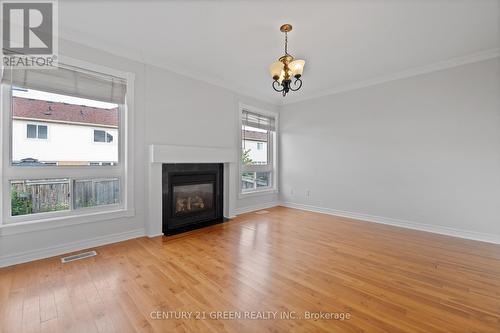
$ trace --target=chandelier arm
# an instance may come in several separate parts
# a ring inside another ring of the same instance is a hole
[[[277,82],[278,86],[277,84],[278,87],[282,85],[276,80],[272,82],[272,86],[274,90],[278,92],[283,92],[284,90],[284,88],[283,85],[281,89],[277,89],[275,85]]]
[[[294,88],[293,89],[291,85],[290,87],[290,90],[295,91],[299,90],[302,86],[302,80],[300,78],[296,78],[294,82],[294,86],[297,86],[297,81],[298,83],[298,87]]]

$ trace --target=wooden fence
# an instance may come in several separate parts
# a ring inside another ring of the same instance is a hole
[[[66,210],[71,208],[71,188],[69,179],[52,179],[48,180],[37,180],[11,181],[12,209],[12,215],[20,215],[53,211]],[[74,180],[73,185],[74,200],[73,205],[73,209],[103,205],[116,204],[120,202],[120,184],[119,179],[114,178],[110,179]]]
[[[23,206],[18,208],[15,212],[15,207],[13,207],[12,215],[18,215],[45,212],[63,210],[70,208],[70,184],[68,179],[50,179],[52,180],[28,181],[15,181],[11,182],[12,195],[17,195],[18,202]]]

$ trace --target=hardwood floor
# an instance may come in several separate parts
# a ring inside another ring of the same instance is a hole
[[[236,332],[445,332],[500,332],[500,246],[381,225],[280,207],[276,207],[263,214],[248,213],[224,224],[173,237],[142,238],[97,248],[98,257],[61,265],[58,257],[0,269],[0,332]],[[349,314],[349,319],[306,319],[307,313],[321,313]],[[271,317],[267,319],[212,319],[223,316],[249,316],[253,314],[244,311],[256,311],[253,315]],[[266,311],[276,311],[278,316],[302,316],[301,319],[275,319]],[[166,316],[188,315],[205,317],[205,319],[171,319]]]

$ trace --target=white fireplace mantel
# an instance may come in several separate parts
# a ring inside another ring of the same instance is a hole
[[[149,184],[148,199],[148,215],[146,223],[146,232],[149,237],[157,236],[162,234],[162,163],[224,163],[224,217],[231,218],[235,216],[235,205],[237,194],[237,166],[238,157],[236,148],[214,147],[187,146],[171,145],[162,145],[154,144],[149,146],[149,156],[148,179]]]
[[[237,154],[236,149],[232,148],[214,147],[184,146],[172,145],[150,145],[150,162],[153,163],[237,163]]]

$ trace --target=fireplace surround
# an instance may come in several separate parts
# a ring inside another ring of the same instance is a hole
[[[223,181],[224,163],[175,163],[173,164],[162,164],[162,230],[165,235],[170,235],[216,223],[223,222],[223,196],[224,186]]]

